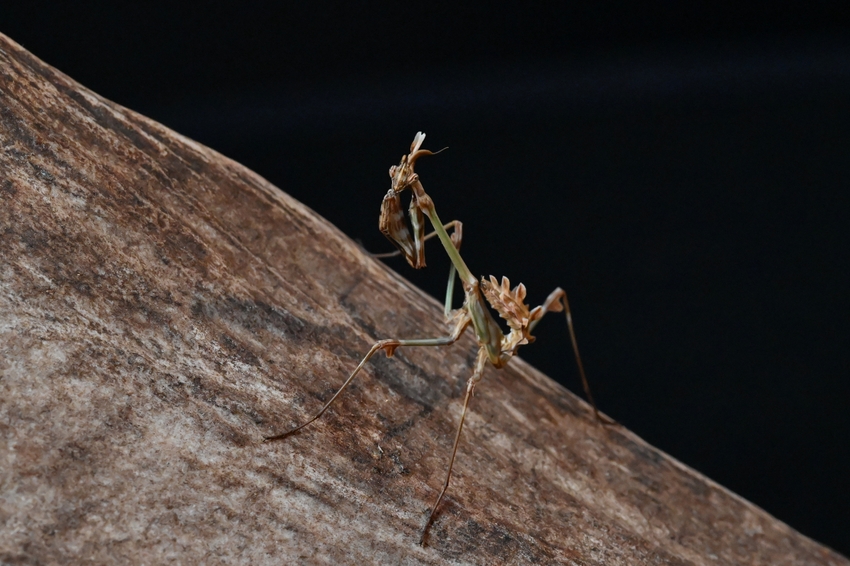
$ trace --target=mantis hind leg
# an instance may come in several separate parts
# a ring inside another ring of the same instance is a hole
[[[435,518],[439,506],[448,488],[463,426],[471,397],[472,397],[475,385],[481,380],[484,368],[488,359],[485,349],[480,348],[474,372],[467,383],[467,387],[460,419],[456,433],[444,483],[442,489],[433,505],[427,522],[423,529],[419,544],[424,547],[427,534]]]
[[[591,391],[584,369],[577,342],[576,336],[566,292],[559,287],[554,290],[547,298],[543,305],[536,307],[535,311],[539,312],[530,325],[530,329],[534,328],[542,317],[548,312],[559,312],[564,310],[571,342],[584,391],[589,402],[593,409],[594,415],[598,422],[605,424],[614,424],[617,422],[604,415],[599,412]]]

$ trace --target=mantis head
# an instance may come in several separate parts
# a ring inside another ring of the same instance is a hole
[[[380,230],[400,251],[411,265],[417,269],[425,267],[424,246],[425,217],[419,201],[423,197],[430,201],[421,185],[417,183],[418,177],[414,170],[414,166],[418,158],[424,155],[431,155],[435,153],[421,148],[425,137],[424,133],[418,131],[411,145],[409,154],[402,156],[399,164],[390,167],[389,172],[392,182],[391,188],[383,199],[379,224]],[[414,185],[407,220],[401,205],[400,193]]]
[[[421,147],[426,135],[422,132],[417,132],[411,145],[409,154],[403,155],[399,164],[390,167],[389,174],[392,180],[392,189],[395,193],[399,193],[410,187],[416,177],[414,170],[414,166],[419,157],[426,155],[433,155],[436,153],[422,148]]]

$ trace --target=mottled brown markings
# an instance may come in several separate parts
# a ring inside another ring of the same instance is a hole
[[[352,453],[349,460],[355,467],[355,473],[351,480],[352,485],[364,490],[375,491],[379,493],[389,491],[392,496],[396,496],[396,491],[400,489],[400,481],[405,477],[410,475],[411,471],[404,462],[407,458],[411,466],[418,467],[417,458],[410,456],[406,458],[397,450],[391,454],[388,447],[382,448],[383,454],[376,448],[382,444],[374,444],[363,440],[363,436],[350,427],[341,428],[330,427],[325,431],[333,440],[334,445],[340,448],[348,445]],[[336,470],[334,464],[329,462],[332,474],[342,473],[342,469]]]
[[[11,159],[12,163],[22,163],[27,161],[28,154],[10,146],[4,148],[3,153]]]
[[[138,352],[126,352],[119,349],[111,358],[113,367],[126,366],[130,374],[138,377],[145,376],[142,380],[150,390],[153,396],[170,405],[180,406],[193,401],[199,401],[213,410],[207,413],[211,418],[210,423],[217,422],[221,433],[235,445],[243,446],[252,442],[252,437],[238,431],[231,422],[220,418],[221,412],[232,414],[245,414],[253,421],[262,420],[253,409],[254,402],[253,398],[241,395],[228,386],[221,387],[213,380],[205,379],[187,372],[182,379],[172,374],[154,371],[146,357]],[[73,367],[86,365],[85,356],[79,354],[78,361],[71,363],[63,374],[69,377],[79,374]],[[85,352],[88,357],[98,357],[90,348]],[[120,418],[112,421],[122,422]]]
[[[625,448],[633,455],[635,462],[639,462],[644,466],[648,465],[659,466],[669,466],[669,462],[656,451],[648,449],[645,445],[640,444],[629,438],[623,434],[615,434],[615,438],[621,446]]]
[[[314,342],[326,330],[294,315],[286,310],[263,303],[230,297],[223,297],[211,300],[203,294],[195,297],[190,308],[191,316],[203,324],[214,326],[222,325],[226,328],[234,326],[245,329],[259,340],[268,340],[264,333],[269,333],[273,337],[297,343],[306,339]],[[219,331],[219,335],[223,340],[222,345],[233,355],[248,364],[259,368],[263,365],[260,360],[265,355],[255,351],[238,337]]]
[[[225,333],[221,333],[219,336],[219,343],[224,347],[228,354],[236,358],[243,363],[260,368],[261,365],[259,357],[246,347]]]
[[[83,113],[95,119],[97,125],[101,131],[118,133],[135,148],[147,155],[160,153],[158,149],[152,142],[142,135],[139,129],[130,127],[122,120],[115,116],[114,110],[99,100],[95,102],[91,101],[77,90],[71,84],[59,83],[56,89],[69,100],[74,102]],[[114,150],[114,144],[108,139],[101,136],[99,131],[94,129],[88,129],[85,142],[95,148],[99,148],[111,154]]]
[[[427,371],[420,366],[412,363],[396,354],[391,358],[376,355],[372,360],[373,370],[376,377],[380,382],[403,397],[421,406],[425,414],[429,413],[446,398],[455,396],[458,392],[458,383],[462,384],[462,380],[455,381],[455,388],[448,381]]]
[[[172,375],[155,373],[150,373],[150,386],[152,394],[167,404],[179,406],[192,403],[203,418],[205,429],[214,431],[224,439],[226,444],[241,447],[252,445],[255,441],[251,434],[244,431],[239,422],[244,417],[253,422],[261,419],[253,408],[254,399],[227,385],[222,386],[214,380],[196,377],[191,380],[191,384],[188,388]]]
[[[554,405],[556,415],[570,415],[580,419],[584,419],[588,412],[588,407],[581,402],[577,397],[564,395],[560,392],[554,393],[551,389],[545,390],[536,383],[526,380],[522,380],[517,386],[529,392],[528,396],[517,396],[517,402],[521,404],[523,400],[529,399],[533,399],[537,401],[537,405],[523,404],[525,414],[529,414],[533,411],[537,411],[543,408],[549,408]],[[498,371],[495,378],[503,381],[511,378]]]
[[[51,183],[55,181],[55,176],[46,169],[36,164],[31,161],[30,163],[31,167],[35,170],[36,175],[43,180]]]
[[[407,555],[420,520],[398,518],[398,512],[427,499],[443,461],[451,419],[416,413],[421,408],[403,397],[394,410],[376,402],[432,379],[457,403],[457,377],[448,372],[469,356],[460,346],[443,359],[428,352],[387,360],[317,432],[298,437],[292,450],[265,451],[249,442],[275,422],[293,417],[292,402],[315,408],[317,396],[337,382],[372,332],[381,335],[420,324],[423,335],[438,326],[431,303],[347,246],[337,232],[250,173],[210,151],[182,145],[181,139],[104,100],[131,129],[137,127],[153,149],[145,155],[122,135],[85,121],[52,86],[40,83],[5,52],[0,74],[0,113],[23,117],[34,145],[29,148],[0,123],[0,163],[9,179],[0,178],[0,245],[14,289],[14,312],[30,325],[16,337],[39,348],[81,344],[80,359],[68,358],[63,371],[31,376],[31,383],[51,394],[51,402],[35,408],[13,389],[0,405],[3,435],[17,439],[16,489],[54,490],[54,505],[44,500],[20,511],[33,528],[0,555],[0,562],[57,563],[66,559],[70,543],[98,563],[160,562],[175,551],[195,557],[224,549],[216,537],[234,532],[233,548],[262,549],[280,562],[308,555],[318,541],[331,561],[362,560],[383,548],[393,548],[389,563],[446,559],[441,547]],[[584,429],[587,412],[568,396],[539,386],[518,363],[509,376],[490,371],[478,415],[499,425],[473,426],[471,439],[490,439],[503,428],[520,449],[539,447],[549,440],[566,456],[553,464],[583,489],[601,492],[625,507],[638,505],[652,525],[664,520],[669,531],[660,542],[605,513],[606,502],[572,501],[539,470],[527,480],[517,471],[533,465],[463,441],[470,454],[459,477],[473,492],[451,494],[441,532],[447,547],[468,549],[456,561],[475,563],[528,563],[535,552],[546,563],[573,561],[578,564],[683,563],[677,555],[719,553],[721,563],[779,563],[782,557],[801,563],[847,562],[676,463],[636,465],[643,455]],[[217,353],[187,330],[195,297],[215,302],[229,298],[281,306],[309,323],[293,347],[286,332],[256,321],[253,311],[241,325],[231,320],[202,321],[197,326],[223,349]],[[291,494],[269,493],[275,484],[245,472],[289,478],[317,496],[299,496],[313,517],[294,516],[288,507]],[[174,262],[171,248],[181,245],[179,228],[170,239],[159,234],[152,215],[159,214],[206,246],[207,256],[190,253]],[[114,541],[85,521],[96,514],[121,529],[136,517],[147,530]],[[227,361],[239,359],[220,339],[221,332],[269,365],[234,372]],[[530,420],[541,416],[539,439],[517,429],[498,407],[505,398]],[[176,416],[192,422],[181,430],[191,440],[178,449],[158,439],[163,423]],[[27,226],[47,235],[46,246],[28,249],[19,236]],[[89,400],[61,392],[79,379],[97,384]],[[370,282],[339,307],[333,301],[364,273]],[[304,361],[294,371],[287,357],[321,353],[323,362]],[[187,467],[181,474],[169,476],[159,454]],[[741,526],[741,517],[750,513],[764,533],[755,535]],[[350,528],[358,520],[369,520],[384,538]],[[275,400],[250,388],[257,380],[276,390]],[[452,530],[470,517],[486,530]],[[206,463],[204,453],[226,454],[222,462]],[[67,529],[57,523],[59,508],[70,515]],[[92,135],[108,141],[104,146],[85,147]],[[82,89],[57,73],[47,79]],[[57,276],[52,287],[32,272]],[[364,315],[350,328],[349,308]],[[640,482],[635,474],[656,475],[659,481]],[[76,263],[99,273],[76,275]],[[103,225],[122,229],[93,237]],[[95,308],[104,325],[83,315]],[[37,173],[30,161],[54,177],[52,181]],[[250,561],[247,554],[230,554],[231,561]],[[485,542],[504,533],[514,541]],[[98,257],[89,253],[93,245],[106,247]],[[522,500],[523,505],[506,506],[508,496]],[[346,489],[370,498],[366,506]],[[517,549],[519,540],[532,546],[530,553]],[[194,522],[190,508],[206,515]],[[670,553],[657,549],[670,539]],[[160,160],[160,150],[178,157]],[[144,475],[162,473],[153,484]],[[287,250],[309,250],[295,258]],[[557,400],[526,399],[540,394]],[[340,245],[347,255],[334,260]],[[411,300],[423,303],[400,311]],[[356,450],[358,464],[347,458]]]
[[[355,360],[359,355],[359,349],[355,344],[358,340],[349,327],[340,325],[316,326],[279,308],[273,308],[264,303],[251,302],[228,297],[211,303],[196,298],[191,307],[192,316],[203,320],[205,324],[214,324],[219,320],[226,326],[236,324],[256,334],[258,330],[264,330],[296,342],[307,339],[318,344],[334,344],[340,354]],[[377,381],[420,407],[412,413],[414,417],[429,414],[440,397],[445,394],[446,384],[440,382],[440,387],[434,387],[434,378],[423,371],[420,367],[405,360],[408,372],[390,360],[376,360],[374,374]],[[324,377],[322,386],[318,387],[314,376],[297,375],[293,376],[300,383],[298,390],[308,391],[313,402],[327,399],[334,391],[341,376],[332,371]],[[260,366],[258,355],[232,336],[223,334],[225,341],[222,345],[235,355],[242,355],[244,362]],[[384,431],[388,438],[402,433],[412,426],[416,419],[407,418],[402,425]],[[310,410],[310,403],[305,408],[303,395],[297,395],[291,402],[302,406],[302,410]],[[364,388],[374,387],[363,384]],[[370,410],[367,406],[360,410]],[[266,418],[258,417],[265,422]]]
[[[449,525],[443,528],[435,527],[429,538],[429,542],[450,559],[459,560],[471,554],[481,553],[487,556],[498,556],[503,564],[551,564],[557,555],[557,549],[552,548],[538,540],[515,537],[511,536],[508,528],[495,522],[485,526],[471,518],[464,520],[459,519],[465,510],[454,504],[447,507],[445,512],[450,516]],[[576,552],[576,559],[580,556]]]
[[[20,149],[12,147],[15,142],[20,145],[33,151],[37,144],[34,135],[23,119],[13,111],[6,101],[3,101],[7,103],[0,105],[0,125],[3,135],[2,139],[6,154],[21,160],[26,158],[27,154]]]
[[[14,77],[10,75],[3,75],[11,79],[9,83],[14,84],[14,79],[22,74],[27,75],[34,74],[43,81],[32,81],[38,84],[55,84],[55,79],[59,78],[57,71],[24,49],[16,49],[13,51],[8,51],[0,48],[0,52],[9,68],[14,68],[17,72]]]
[[[718,495],[722,495],[719,491],[711,488],[706,482],[700,481],[696,478],[688,475],[679,473],[678,476],[679,476],[681,485],[687,489],[697,500],[703,500],[708,497],[712,491],[718,491]]]
[[[407,415],[401,422],[397,422],[390,417],[379,412],[375,413],[376,418],[381,424],[382,437],[384,441],[392,440],[396,437],[404,437],[418,422],[421,418],[425,417],[432,412],[433,408],[420,404],[420,410],[415,413]]]
[[[49,236],[43,232],[41,232],[31,227],[26,227],[19,235],[19,241],[31,252],[40,251],[49,246],[50,244]]]

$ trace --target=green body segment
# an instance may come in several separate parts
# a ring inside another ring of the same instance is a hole
[[[460,278],[468,285],[472,285],[477,284],[477,278],[472,274],[455,247],[450,236],[444,227],[432,205],[425,210],[437,235],[445,249]],[[420,184],[417,188],[424,193]]]
[[[425,210],[437,235],[449,256],[455,270],[463,282],[466,296],[466,307],[470,315],[478,343],[486,349],[489,361],[497,368],[504,366],[509,356],[503,360],[501,348],[502,333],[501,329],[485,305],[478,287],[478,280],[471,272],[463,260],[438,216],[432,205]],[[454,280],[451,276],[446,298],[446,312],[449,312]],[[418,193],[425,194],[420,184],[413,189]],[[423,202],[430,203],[430,199],[422,199]]]

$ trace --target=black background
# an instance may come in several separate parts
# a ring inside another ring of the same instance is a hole
[[[378,208],[388,185],[387,169],[405,152],[416,130],[428,132],[427,148],[451,147],[439,156],[421,160],[417,168],[444,221],[455,218],[464,221],[463,254],[473,271],[524,282],[535,305],[558,285],[568,290],[585,363],[600,408],[654,444],[810,536],[850,555],[850,382],[848,274],[850,149],[850,38],[847,17],[823,3],[596,2],[505,8],[438,2],[400,3],[219,4],[207,2],[81,4],[28,2],[0,7],[0,31],[98,93],[145,114],[251,167],[376,252],[392,249],[377,230]],[[522,350],[522,356],[576,392],[580,387],[561,317],[540,324],[537,343]],[[438,245],[428,247],[429,269],[414,273],[403,260],[391,260],[392,266],[440,299],[448,263]]]

